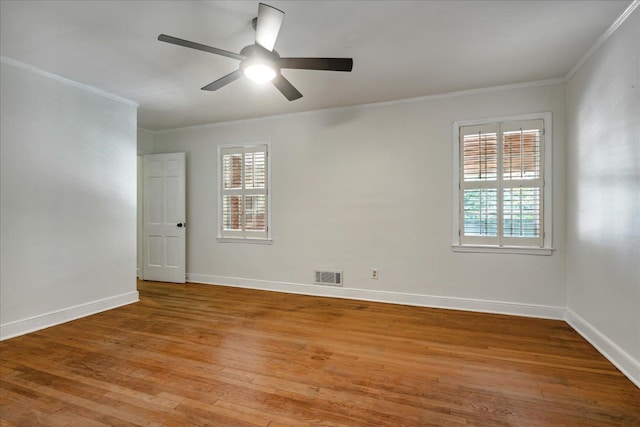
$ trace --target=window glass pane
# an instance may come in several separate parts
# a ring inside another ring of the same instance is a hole
[[[227,190],[232,189],[242,189],[242,154],[228,154],[223,156],[223,189]]]
[[[223,198],[223,210],[222,214],[223,218],[223,229],[227,231],[236,231],[242,229],[242,223],[241,218],[242,208],[241,203],[242,199],[241,196],[233,196],[225,195]]]
[[[479,181],[496,180],[497,176],[497,133],[489,133],[477,132],[479,133],[463,135],[463,158],[464,168],[463,177],[464,181]]]
[[[253,195],[251,196],[245,196],[245,218],[246,230],[259,231],[265,231],[266,203],[266,195]]]
[[[464,189],[464,236],[497,236],[497,220],[498,216],[497,207],[497,189]]]
[[[503,191],[503,235],[506,237],[540,237],[540,221],[541,217],[540,206],[540,188],[510,188]]]
[[[503,133],[503,176],[505,180],[516,179],[536,179],[540,178],[541,167],[540,144],[540,129],[524,130],[519,131],[507,132]]]
[[[264,189],[266,185],[266,159],[265,152],[251,152],[245,154],[245,188],[250,189]]]

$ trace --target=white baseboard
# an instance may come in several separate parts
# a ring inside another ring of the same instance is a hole
[[[640,361],[635,359],[608,338],[595,327],[570,309],[566,309],[566,320],[568,324],[582,336],[639,388],[640,388]]]
[[[138,291],[128,293],[124,294],[102,299],[52,312],[0,325],[0,341],[43,329],[77,319],[139,301],[139,295]]]
[[[565,316],[565,309],[561,307],[482,300],[466,298],[447,297],[427,295],[336,287],[260,280],[188,273],[187,278],[188,282],[265,290],[289,293],[370,301],[436,308],[451,309],[531,317],[564,320]]]

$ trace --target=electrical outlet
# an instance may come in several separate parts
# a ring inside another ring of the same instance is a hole
[[[378,270],[379,269],[375,268],[373,270],[372,268],[371,279],[378,279]]]

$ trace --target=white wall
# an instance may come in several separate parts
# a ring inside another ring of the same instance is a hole
[[[91,91],[3,57],[1,65],[1,135],[0,139],[1,183],[0,337],[6,338],[137,300],[135,275],[136,225],[136,106]]]
[[[558,84],[425,99],[375,106],[365,106],[178,130],[155,134],[153,144],[156,153],[185,151],[187,155],[188,280],[299,292],[556,317],[561,317],[565,305],[564,190],[564,86]],[[521,114],[551,110],[554,120],[554,245],[557,250],[552,256],[452,253],[452,122],[460,120]],[[272,141],[272,218],[273,246],[216,242],[216,147],[220,144],[241,143],[262,140]],[[343,269],[345,289],[311,286],[313,269]],[[379,268],[379,280],[369,279],[372,267]]]
[[[153,133],[149,131],[138,129],[137,132],[137,151],[138,155],[142,155],[151,153],[153,149]]]
[[[567,140],[568,144],[567,181],[567,237],[568,251],[567,264],[568,320],[640,386],[640,79],[640,10],[636,10],[624,23],[567,83]]]

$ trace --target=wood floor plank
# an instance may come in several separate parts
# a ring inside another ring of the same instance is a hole
[[[139,282],[140,302],[16,338],[0,342],[0,426],[132,425],[149,426],[418,426],[471,425],[494,426],[640,426],[640,390],[564,322],[559,321],[326,298],[205,285]]]

